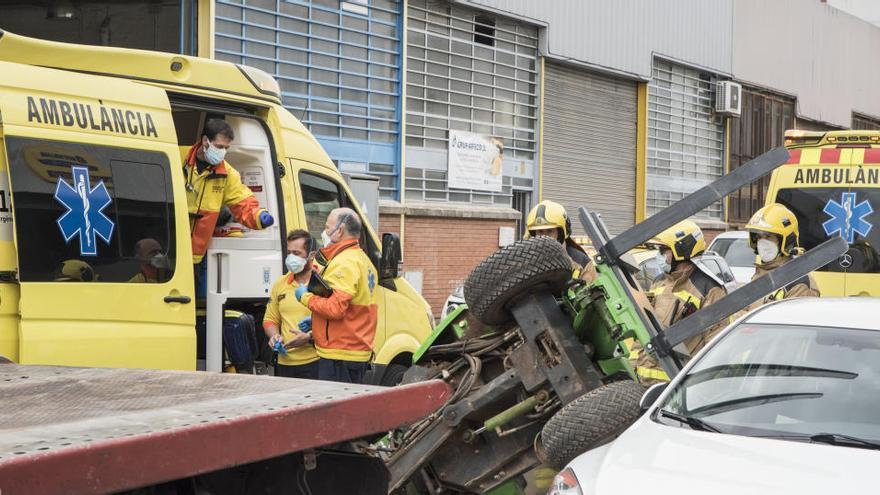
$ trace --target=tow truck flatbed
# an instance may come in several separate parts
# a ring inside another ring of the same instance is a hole
[[[106,369],[0,364],[0,494],[108,493],[147,486],[333,444],[385,431],[421,418],[439,408],[450,397],[450,389],[443,381],[433,381],[393,388],[246,375],[126,369]]]

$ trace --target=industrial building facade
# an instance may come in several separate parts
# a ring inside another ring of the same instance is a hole
[[[619,232],[780,143],[785,129],[880,128],[880,68],[867,65],[837,41],[855,37],[868,51],[880,49],[880,29],[817,1],[781,0],[770,5],[759,0],[644,2],[638,0],[550,2],[527,0],[183,0],[178,3],[133,2],[144,32],[111,1],[59,2],[60,8],[28,4],[4,6],[2,29],[47,39],[175,51],[255,66],[273,75],[280,83],[284,105],[307,125],[343,173],[372,175],[379,178],[379,232],[398,232],[404,240],[405,273],[439,313],[446,297],[484,256],[523,233],[525,213],[542,198],[561,202],[573,217],[574,234],[582,234],[575,209],[584,204],[601,213],[612,232]],[[461,136],[480,136],[497,141],[502,159],[492,186],[464,186],[452,173],[451,141]],[[763,201],[766,181],[760,181],[694,217],[709,233],[742,224]],[[717,82],[730,80],[742,84],[742,114],[733,117],[715,111]],[[857,67],[860,77],[837,80],[847,67]],[[792,55],[780,63],[779,50],[764,50],[771,44]],[[791,23],[762,23],[761,19],[791,19]],[[810,56],[823,57],[823,64],[809,64]]]

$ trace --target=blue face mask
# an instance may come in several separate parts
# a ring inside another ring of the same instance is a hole
[[[291,253],[289,253],[285,260],[285,264],[288,270],[292,273],[297,274],[303,271],[305,267],[307,260]]]

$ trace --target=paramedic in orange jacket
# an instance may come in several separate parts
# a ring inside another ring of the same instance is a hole
[[[361,383],[372,356],[372,347],[377,325],[377,308],[375,291],[378,279],[374,266],[358,243],[363,228],[360,219],[352,209],[338,208],[330,212],[322,236],[324,246],[319,253],[327,263],[321,275],[333,292],[327,297],[320,297],[309,292],[307,286],[303,285],[296,289],[294,296],[312,311],[311,327],[314,342],[319,358],[318,379],[351,383]]]
[[[234,138],[234,132],[230,125],[223,120],[215,118],[207,121],[200,141],[191,147],[186,158],[183,171],[185,176],[191,235],[193,258],[193,264],[197,266],[195,270],[197,293],[198,297],[204,297],[204,266],[202,262],[216,225],[221,208],[225,205],[230,209],[237,222],[249,228],[260,230],[270,226],[274,223],[274,219],[268,211],[260,207],[259,203],[249,188],[242,183],[240,174],[225,161],[225,155]]]

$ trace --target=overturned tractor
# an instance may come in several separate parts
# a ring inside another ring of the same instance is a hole
[[[517,481],[523,473],[543,463],[559,468],[581,453],[609,441],[626,429],[640,414],[639,403],[644,390],[629,362],[631,343],[636,342],[655,356],[670,377],[678,373],[687,358],[679,344],[768,294],[839,257],[847,248],[842,238],[831,239],[783,267],[731,293],[720,301],[668,328],[660,328],[632,275],[636,268],[628,263],[625,253],[675,223],[694,214],[787,161],[788,152],[778,147],[612,239],[598,215],[581,207],[579,217],[599,253],[595,260],[599,278],[588,284],[572,277],[571,261],[560,243],[547,238],[533,238],[504,247],[482,262],[469,276],[464,287],[467,306],[460,306],[443,320],[416,356],[403,382],[442,378],[453,387],[454,393],[441,409],[405,429],[394,431],[383,441],[393,488],[410,493],[486,493]]]

